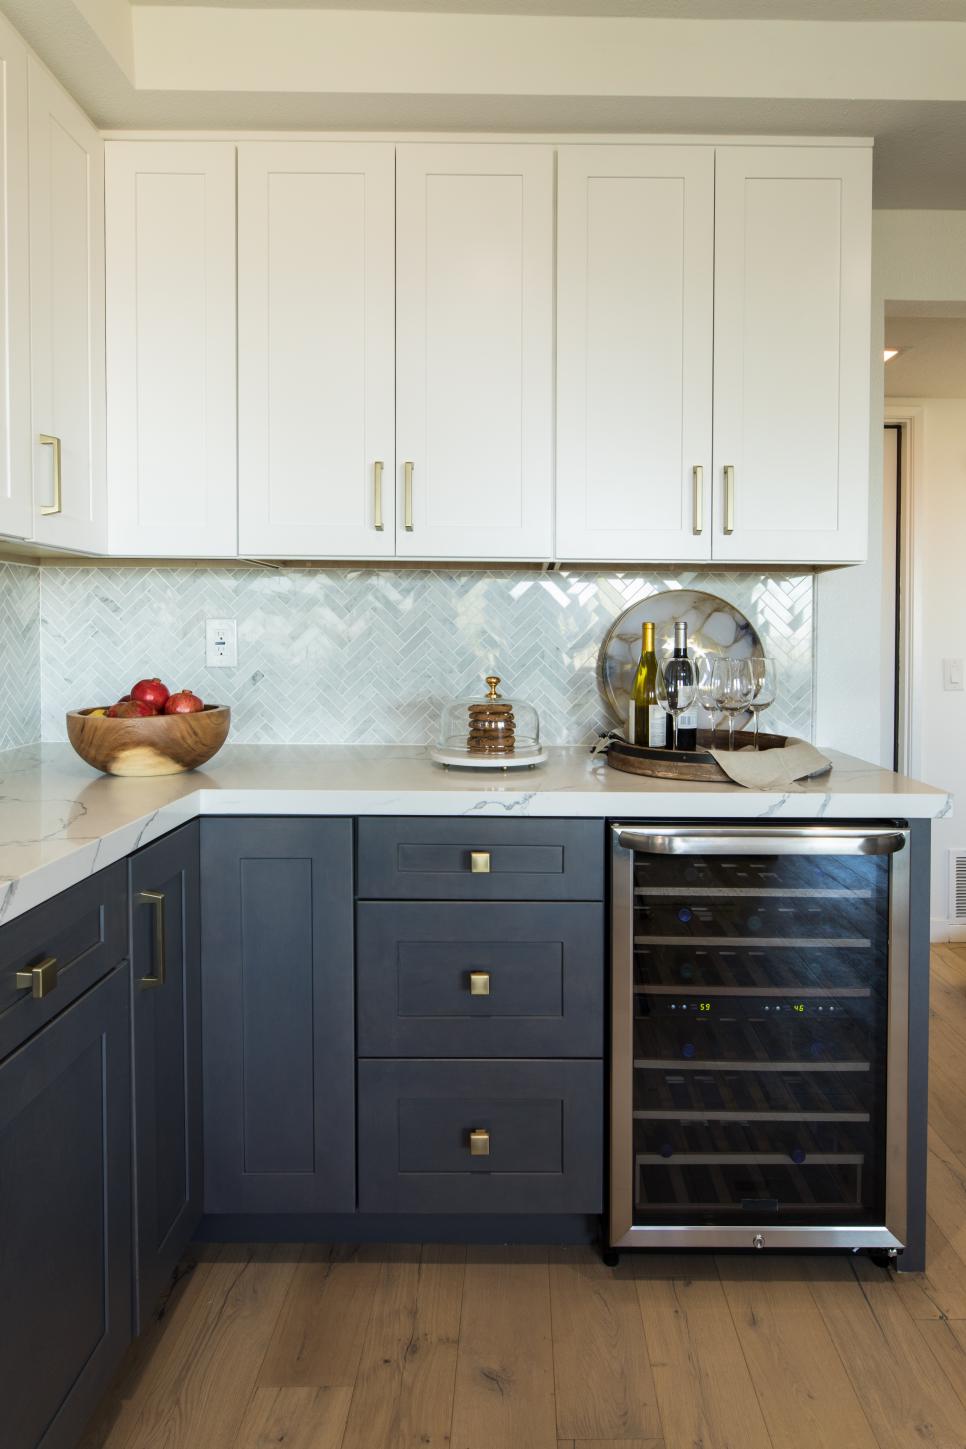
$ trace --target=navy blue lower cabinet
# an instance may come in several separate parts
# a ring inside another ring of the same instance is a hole
[[[348,1212],[355,1207],[355,1060],[353,975],[353,829],[351,820],[303,818],[215,818],[201,821],[203,898],[202,941],[205,1156],[205,1210],[207,1214]]]
[[[143,1331],[202,1215],[203,1189],[199,825],[194,821],[140,851],[130,862],[131,950],[134,1036],[136,1241],[135,1326]]]
[[[357,998],[359,1054],[366,1057],[600,1057],[603,1051],[604,945],[603,905],[593,903],[542,903],[406,902],[360,902],[357,915]]]
[[[359,1206],[363,1212],[488,1213],[596,1213],[601,1210],[603,1173],[603,1071],[601,1061],[542,1061],[364,1060],[359,1063]]]
[[[5,1449],[72,1449],[131,1339],[131,1178],[130,977],[126,965],[114,971],[0,1064],[0,1441]]]

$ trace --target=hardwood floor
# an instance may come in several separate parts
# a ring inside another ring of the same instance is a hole
[[[130,1352],[120,1377],[86,1433],[83,1449],[576,1449],[966,1449],[966,1010],[966,948],[934,947],[928,1272],[899,1279],[860,1257],[625,1256],[617,1270],[605,1269],[594,1251],[582,1248],[338,1247],[222,1247],[200,1251],[196,1265],[178,1282],[158,1322]]]

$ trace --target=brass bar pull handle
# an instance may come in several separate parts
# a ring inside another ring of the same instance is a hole
[[[153,909],[154,942],[153,947],[155,973],[140,977],[140,985],[143,989],[164,986],[166,975],[165,896],[163,892],[151,890],[143,890],[138,893],[138,903],[148,905]]]
[[[734,465],[725,465],[723,470],[724,474],[724,515],[723,532],[729,535],[734,532],[735,472]]]
[[[490,976],[488,972],[478,971],[472,971],[469,975],[469,984],[470,994],[474,996],[489,996],[490,992]]]
[[[414,464],[408,460],[404,465],[404,527],[406,531],[413,531],[414,526],[413,519],[413,476]]]
[[[58,985],[58,963],[55,957],[49,956],[36,965],[17,972],[15,978],[16,989],[21,990],[30,988],[33,999],[42,999],[51,993]]]
[[[50,516],[62,513],[62,445],[59,437],[42,433],[38,435],[38,440],[42,445],[51,447],[53,451],[53,468],[54,500],[52,504],[41,506],[39,511],[42,516]]]
[[[700,535],[703,531],[704,504],[703,499],[703,466],[697,465],[692,468],[693,531],[694,535]]]
[[[490,873],[491,863],[490,851],[471,851],[470,857],[471,873]]]
[[[482,1129],[472,1129],[469,1134],[469,1147],[471,1156],[490,1156],[490,1135],[488,1130]]]
[[[384,531],[383,510],[383,496],[382,492],[383,470],[383,461],[376,461],[373,466],[374,472],[374,527],[376,531]]]

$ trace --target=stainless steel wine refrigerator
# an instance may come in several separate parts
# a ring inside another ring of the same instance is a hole
[[[902,1249],[906,1239],[909,932],[909,831],[900,825],[614,825],[612,835],[612,1052],[610,1246]]]

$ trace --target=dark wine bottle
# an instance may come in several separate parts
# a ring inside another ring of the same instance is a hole
[[[675,624],[675,635],[673,659],[680,662],[680,677],[692,685],[696,682],[693,662],[688,654],[687,639],[687,623],[678,620]],[[697,713],[693,703],[687,710],[679,715],[677,723],[677,749],[692,751],[697,748]],[[672,747],[673,733],[670,727],[667,732],[667,746]]]

